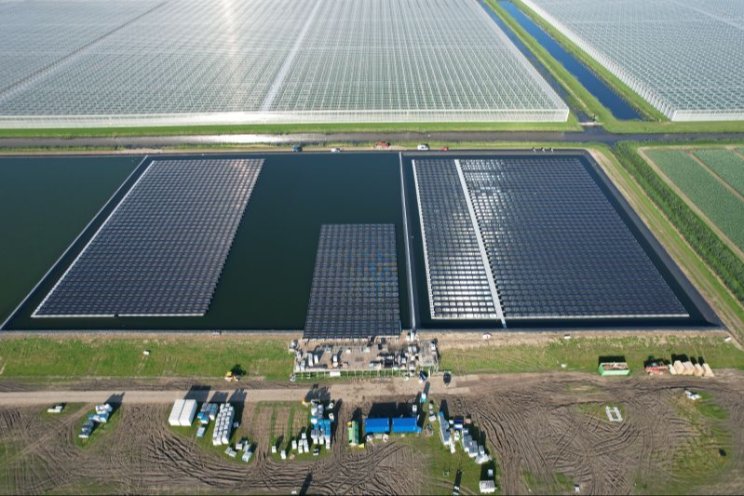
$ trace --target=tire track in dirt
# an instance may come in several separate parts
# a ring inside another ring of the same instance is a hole
[[[287,493],[300,490],[306,484],[311,494],[414,494],[433,486],[449,492],[452,482],[429,473],[423,456],[407,444],[395,441],[377,442],[364,449],[348,449],[344,425],[358,409],[369,411],[371,400],[355,401],[341,398],[332,452],[318,459],[282,462],[272,459],[269,446],[272,409],[276,410],[275,428],[277,435],[287,429],[289,406],[249,403],[243,408],[240,431],[259,445],[250,465],[231,460],[216,451],[203,449],[195,441],[173,431],[167,424],[169,404],[124,404],[117,426],[83,450],[74,443],[80,419],[91,406],[64,417],[42,417],[40,407],[0,407],[0,446],[12,449],[0,471],[0,493],[77,492],[105,487],[105,492],[136,494],[167,493]],[[468,386],[474,393],[455,396],[433,392],[435,399],[446,399],[451,412],[471,415],[476,426],[485,433],[490,451],[498,458],[501,489],[508,494],[527,492],[529,483],[535,491],[572,492],[571,488],[560,485],[556,474],[564,474],[569,480],[580,484],[582,494],[628,494],[634,492],[636,481],[645,477],[673,477],[673,446],[682,444],[697,432],[675,408],[685,388],[708,391],[730,413],[726,423],[733,435],[730,471],[705,492],[740,493],[744,485],[744,382],[740,373],[709,380],[676,377],[656,378],[635,377],[612,380],[582,375],[541,375],[468,378]],[[605,420],[603,408],[608,404],[621,406],[625,421],[614,425]],[[305,410],[296,410],[293,426],[306,425]]]

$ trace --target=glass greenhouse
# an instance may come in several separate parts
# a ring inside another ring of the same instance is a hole
[[[115,125],[337,122],[532,121],[566,121],[569,112],[566,105],[475,0],[224,0],[213,2],[194,0],[126,0],[33,1],[0,3],[0,127],[95,126]]]
[[[736,0],[616,0],[599,2],[595,0],[523,0],[525,4],[535,11],[666,116],[674,121],[743,120],[744,115],[744,2]]]

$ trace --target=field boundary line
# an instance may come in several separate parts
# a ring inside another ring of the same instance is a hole
[[[711,175],[723,186],[733,194],[740,202],[744,203],[744,196],[739,191],[734,188],[722,177],[707,164],[701,159],[694,154],[694,151],[690,151],[686,154],[701,166],[705,170]]]
[[[724,232],[706,215],[702,211],[661,169],[649,156],[646,152],[650,148],[639,148],[638,153],[662,179],[688,206],[693,212],[705,222],[708,226],[740,259],[744,260],[744,251],[735,244]]]

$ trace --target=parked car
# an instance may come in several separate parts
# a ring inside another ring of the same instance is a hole
[[[418,144],[417,149],[419,151],[426,151],[430,150],[430,148],[428,144],[422,143],[423,144]]]

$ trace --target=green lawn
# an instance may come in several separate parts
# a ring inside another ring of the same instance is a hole
[[[725,343],[721,337],[626,337],[614,338],[610,335],[607,337],[574,337],[570,340],[556,338],[548,343],[531,345],[524,344],[509,346],[487,345],[464,349],[446,349],[442,354],[440,368],[457,374],[482,373],[560,372],[565,371],[596,373],[600,356],[625,356],[631,369],[631,374],[643,374],[643,363],[649,356],[670,359],[672,354],[686,354],[692,357],[702,356],[713,368],[732,368],[744,370],[744,353],[731,343]]]
[[[510,122],[456,122],[412,123],[342,123],[320,124],[259,124],[253,125],[175,126],[86,128],[30,129],[0,129],[0,138],[23,138],[40,137],[61,138],[84,137],[119,137],[223,134],[280,134],[303,133],[386,132],[477,131],[542,131],[555,130],[560,131],[581,129],[574,118],[565,123],[535,122],[514,123]]]
[[[646,151],[648,155],[670,180],[714,223],[718,226],[728,238],[740,248],[744,250],[744,202],[725,187],[708,171],[694,160],[687,152],[675,149],[654,149]]]
[[[163,337],[158,339],[97,336],[87,338],[11,337],[0,339],[0,378],[24,378],[34,380],[91,377],[188,377],[219,378],[236,365],[247,371],[248,377],[262,376],[268,379],[288,379],[291,372],[292,358],[286,351],[287,341],[283,338],[261,338],[249,336],[191,337]],[[150,356],[143,355],[144,350],[150,350]]]
[[[697,149],[693,151],[694,156],[703,162],[716,174],[741,194],[744,195],[744,158],[730,150],[719,148],[711,149]]]
[[[556,472],[548,479],[543,479],[537,477],[529,471],[522,472],[522,479],[524,484],[530,493],[539,494],[559,494],[572,492],[574,482],[572,478],[565,474],[560,472]]]

